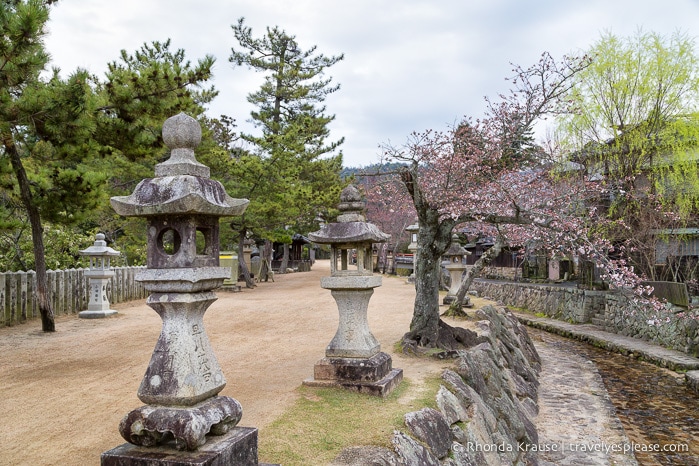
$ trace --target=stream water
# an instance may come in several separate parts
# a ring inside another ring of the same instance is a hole
[[[681,451],[636,452],[636,458],[639,464],[645,466],[668,466],[672,465],[685,466],[699,466],[699,395],[687,389],[683,382],[684,377],[651,364],[597,348],[587,344],[567,339],[538,330],[528,329],[531,334],[564,352],[572,352],[582,355],[595,363],[602,378],[630,442],[640,446],[658,444],[665,449],[682,449],[688,446],[689,451]]]

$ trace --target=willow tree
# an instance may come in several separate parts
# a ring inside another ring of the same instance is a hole
[[[607,211],[610,217],[623,221],[625,228],[616,228],[609,232],[609,237],[618,242],[633,241],[639,260],[645,250],[652,251],[656,237],[652,232],[663,228],[685,226],[699,208],[699,174],[697,170],[697,143],[699,135],[699,57],[696,52],[694,39],[680,31],[668,36],[639,30],[634,36],[622,38],[606,32],[587,52],[593,59],[591,66],[576,75],[568,99],[574,102],[579,111],[557,118],[558,135],[572,154],[574,161],[582,164],[591,172],[596,172],[607,186],[608,194]],[[639,263],[647,273],[654,273],[654,262]],[[646,237],[646,245],[638,240]]]
[[[243,190],[236,190],[236,195],[260,201],[250,205],[235,227],[238,231],[240,249],[248,232],[257,230],[268,238],[282,239],[285,226],[298,227],[311,224],[317,213],[335,204],[341,188],[340,173],[342,162],[342,152],[336,152],[344,140],[328,141],[330,133],[329,125],[336,117],[326,113],[325,98],[339,89],[339,84],[332,84],[332,78],[325,76],[325,70],[344,58],[342,55],[328,57],[318,53],[315,45],[306,50],[301,49],[295,38],[277,27],[267,29],[263,37],[253,37],[251,28],[245,25],[244,18],[240,18],[237,24],[232,26],[238,45],[233,48],[229,60],[235,66],[245,66],[264,75],[264,81],[258,90],[249,94],[247,100],[256,107],[251,113],[252,122],[259,133],[255,134],[242,133],[241,138],[249,144],[250,150],[237,162],[241,168],[248,167],[249,173],[239,169],[240,174],[249,178]],[[288,247],[284,257],[288,259]]]

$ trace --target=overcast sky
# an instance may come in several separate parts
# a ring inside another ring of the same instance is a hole
[[[233,68],[227,60],[235,40],[231,27],[243,15],[257,38],[269,27],[278,26],[295,37],[303,51],[314,45],[326,56],[344,53],[346,58],[327,71],[342,88],[326,100],[328,113],[337,115],[331,127],[331,140],[346,137],[342,148],[345,166],[364,166],[379,161],[380,143],[402,144],[413,130],[445,129],[465,116],[482,117],[485,96],[494,97],[508,89],[505,78],[512,75],[512,63],[528,68],[546,51],[557,57],[587,49],[607,30],[619,36],[632,36],[639,28],[668,35],[676,31],[699,37],[699,0],[262,0],[61,0],[52,10],[46,44],[53,63],[66,74],[81,66],[103,78],[107,63],[118,59],[122,48],[131,54],[146,42],[172,40],[171,50],[182,49],[193,63],[208,54],[216,57],[213,85],[221,92],[208,109],[211,117],[225,114],[235,118],[244,131],[255,131],[247,121],[252,108],[246,101],[247,94],[258,89],[262,76],[244,67]]]

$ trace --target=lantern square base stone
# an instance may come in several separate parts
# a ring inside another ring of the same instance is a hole
[[[101,454],[101,466],[225,466],[229,465],[252,466],[258,466],[258,451],[257,442],[258,432],[257,428],[237,427],[219,437],[213,437],[197,450],[193,451],[178,450],[173,446],[166,445],[154,447],[145,447],[126,443]]]
[[[396,388],[403,379],[403,369],[392,369],[392,358],[386,353],[380,352],[370,358],[324,358],[317,362],[314,368],[314,378],[305,380],[303,385],[318,387],[336,387],[376,396],[386,396]]]
[[[87,311],[82,311],[78,313],[78,317],[87,319],[104,318],[118,314],[116,310],[85,310]]]

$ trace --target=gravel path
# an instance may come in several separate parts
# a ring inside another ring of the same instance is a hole
[[[161,322],[156,313],[141,301],[115,305],[118,315],[105,319],[78,319],[75,315],[57,318],[57,331],[52,334],[41,333],[39,320],[0,330],[0,465],[53,465],[68,466],[98,465],[101,453],[124,442],[118,432],[118,423],[126,413],[143,404],[135,396],[160,331]],[[255,289],[238,292],[216,292],[219,298],[205,314],[205,324],[214,350],[228,382],[221,394],[236,398],[243,405],[244,415],[240,425],[262,429],[293,404],[303,380],[311,376],[315,362],[324,356],[325,347],[337,328],[337,307],[328,290],[320,289],[320,277],[329,275],[328,261],[317,261],[311,272],[275,276],[275,282],[262,283]],[[621,435],[594,367],[569,355],[558,354],[535,341],[544,361],[540,399],[542,406],[538,421],[542,442],[615,440]],[[404,369],[404,376],[417,391],[426,376],[440,373],[452,364],[448,361],[429,361],[394,354],[393,346],[409,328],[415,289],[401,278],[384,276],[382,286],[376,289],[369,306],[369,326],[384,350],[393,356],[393,366]],[[553,464],[611,464],[593,456],[586,462],[568,452],[566,458],[553,460]]]

